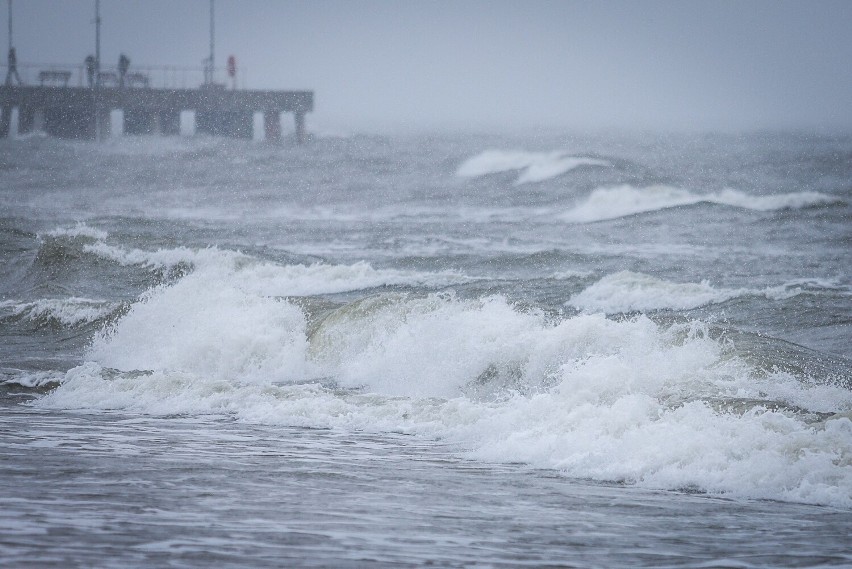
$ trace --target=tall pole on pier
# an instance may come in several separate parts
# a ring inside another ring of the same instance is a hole
[[[17,70],[16,56],[13,50],[13,19],[12,0],[8,0],[8,57],[7,61],[8,67],[4,85],[11,86],[13,79],[17,79],[19,86],[21,83]],[[12,107],[3,107],[3,114],[4,116],[2,126],[0,126],[0,130],[7,132],[8,128],[7,126]]]
[[[95,17],[96,31],[96,44],[95,48],[96,52],[95,54],[96,62],[96,71],[99,71],[100,57],[100,28],[101,24],[100,11],[100,0],[95,0],[95,9],[96,13]],[[96,79],[97,81],[97,74]]]
[[[214,82],[214,72],[215,68],[214,35],[215,31],[214,22],[214,0],[210,0],[210,42],[209,65],[209,82],[212,86]]]
[[[100,143],[101,135],[99,95],[100,83],[100,28],[101,24],[100,11],[100,0],[95,0],[95,12],[96,35],[94,81],[94,108],[95,138]]]

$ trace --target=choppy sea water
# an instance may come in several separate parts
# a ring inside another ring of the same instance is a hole
[[[206,138],[122,138],[99,145],[35,137],[0,141],[0,457],[0,555],[13,566],[448,566],[707,567],[847,566],[852,564],[852,187],[852,136],[761,135],[438,135],[318,137],[303,147]]]

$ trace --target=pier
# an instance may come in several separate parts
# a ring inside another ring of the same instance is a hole
[[[239,90],[236,59],[232,54],[227,61],[228,84],[216,82],[214,0],[210,0],[209,23],[210,36],[209,55],[204,61],[203,80],[198,88],[187,88],[187,74],[193,74],[194,69],[163,66],[157,68],[131,67],[130,59],[122,52],[115,68],[102,65],[100,45],[100,0],[95,0],[95,52],[86,57],[83,65],[55,65],[19,64],[13,41],[13,10],[8,0],[8,52],[4,85],[0,86],[0,139],[12,133],[12,118],[17,108],[17,133],[43,132],[52,136],[71,139],[100,140],[120,131],[111,124],[112,117],[122,116],[121,133],[131,135],[151,134],[176,135],[181,133],[182,112],[193,111],[195,124],[192,132],[236,138],[254,138],[255,113],[261,113],[265,140],[273,142],[281,141],[281,113],[293,114],[296,143],[305,142],[305,114],[313,111],[313,91]],[[34,77],[28,71],[38,72]],[[77,84],[71,79],[76,75]]]
[[[252,138],[254,134],[254,113],[262,113],[266,141],[281,141],[281,113],[293,114],[296,141],[301,144],[305,139],[305,113],[313,111],[313,91],[230,90],[218,85],[205,85],[199,88],[99,87],[0,85],[0,137],[7,137],[11,129],[12,109],[18,108],[18,134],[36,131],[63,138],[93,140],[108,136],[113,129],[110,120],[113,110],[123,110],[122,132],[129,135],[150,134],[174,135],[180,133],[181,111],[195,111],[195,132],[237,138]]]

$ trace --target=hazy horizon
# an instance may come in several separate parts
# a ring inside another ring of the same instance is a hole
[[[316,109],[308,118],[309,127],[334,130],[512,130],[536,128],[587,130],[715,131],[768,130],[841,131],[852,129],[852,74],[848,71],[852,55],[852,3],[837,1],[672,2],[493,2],[475,1],[404,4],[374,0],[295,2],[216,0],[216,61],[220,69],[229,55],[235,55],[248,88],[314,89]],[[205,0],[101,0],[103,65],[111,65],[125,52],[135,66],[156,65],[201,66],[209,48],[209,2]],[[21,0],[13,2],[14,42],[20,64],[78,64],[95,49],[94,0]],[[9,41],[5,24],[1,36]]]

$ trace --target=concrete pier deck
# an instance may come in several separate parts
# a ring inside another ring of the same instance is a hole
[[[96,89],[84,87],[6,86],[0,86],[0,137],[8,136],[11,124],[12,109],[18,107],[18,132],[21,134],[37,130],[62,138],[95,139],[109,134],[111,110],[122,109],[124,118],[123,131],[127,134],[179,134],[181,111],[190,110],[195,112],[196,132],[250,139],[253,135],[254,112],[263,112],[266,140],[277,141],[281,138],[280,113],[293,113],[296,139],[300,143],[305,139],[305,113],[313,111],[313,91],[230,90],[216,87],[204,87],[196,89],[171,89],[103,87]]]

